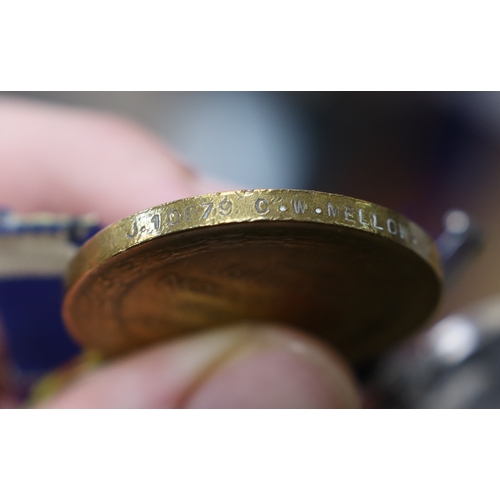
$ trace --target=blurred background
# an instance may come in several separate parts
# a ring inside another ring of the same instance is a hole
[[[443,215],[450,209],[463,209],[481,231],[484,244],[481,252],[470,258],[449,284],[442,304],[433,322],[488,300],[492,304],[489,315],[494,317],[499,307],[490,299],[500,292],[500,167],[500,94],[495,92],[401,92],[395,93],[301,92],[31,92],[9,95],[114,112],[140,122],[155,131],[202,174],[227,180],[244,188],[302,188],[333,192],[364,199],[392,208],[415,220],[436,238],[443,230]],[[491,397],[481,402],[448,403],[452,406],[500,406],[500,378],[486,374]],[[478,341],[453,369],[463,368],[468,360],[474,360],[484,343]],[[419,403],[415,398],[409,402],[395,401],[393,406],[438,406],[445,403]],[[489,322],[489,338],[497,338],[490,331],[500,332],[500,317]],[[484,384],[466,394],[476,395],[485,388]],[[477,337],[485,332],[473,320]],[[383,375],[382,385],[390,385],[391,376]],[[496,366],[500,353],[490,364]],[[376,405],[384,405],[375,395]],[[430,387],[435,379],[424,382]]]

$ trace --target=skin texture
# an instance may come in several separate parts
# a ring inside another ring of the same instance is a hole
[[[280,325],[244,324],[222,329],[200,332],[179,341],[158,345],[113,362],[89,372],[40,406],[49,408],[354,408],[360,405],[355,381],[349,368],[338,355],[306,334]],[[200,178],[171,152],[158,138],[138,125],[117,117],[93,112],[10,99],[0,99],[0,204],[23,213],[43,210],[76,214],[97,213],[105,225],[137,211],[175,199],[229,189],[229,186]]]

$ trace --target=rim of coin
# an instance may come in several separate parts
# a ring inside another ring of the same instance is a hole
[[[425,298],[429,303],[411,328],[421,323],[431,314],[438,302],[441,290],[442,273],[438,251],[429,235],[415,223],[394,211],[376,204],[341,195],[315,191],[280,189],[254,189],[222,192],[192,197],[166,203],[137,213],[106,227],[84,244],[68,269],[67,278],[67,292],[62,313],[69,330],[77,340],[88,347],[96,348],[110,355],[126,352],[129,348],[111,348],[106,339],[107,331],[117,327],[111,316],[105,316],[101,310],[101,323],[92,322],[90,317],[94,314],[89,297],[96,288],[98,282],[105,287],[107,269],[112,263],[135,257],[139,251],[157,240],[166,246],[184,236],[190,238],[199,233],[205,235],[227,233],[234,229],[266,227],[266,236],[273,227],[286,228],[285,235],[311,228],[313,236],[324,231],[338,239],[342,235],[362,241],[362,248],[383,247],[386,252],[395,252],[414,266],[421,266],[428,283],[428,290],[422,290],[422,297],[429,293],[432,298]],[[88,333],[97,326],[102,329],[100,336]],[[364,353],[350,358],[367,358]],[[133,349],[143,344],[131,342]],[[94,304],[100,299],[93,296]],[[88,288],[91,281],[95,288]],[[244,317],[248,321],[254,318]]]

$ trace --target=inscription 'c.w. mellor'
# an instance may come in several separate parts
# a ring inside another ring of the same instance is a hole
[[[369,207],[356,207],[355,205],[330,202],[317,203],[311,204],[300,198],[293,198],[287,202],[282,199],[272,200],[261,197],[252,202],[254,211],[260,215],[265,215],[276,210],[285,217],[292,213],[301,220],[303,216],[310,220],[321,221],[336,220],[341,224],[386,234],[416,244],[416,240],[412,236],[407,225],[399,221]],[[205,198],[202,203],[190,205],[179,209],[172,207],[161,214],[157,213],[145,219],[135,218],[126,234],[127,238],[131,239],[139,236],[162,231],[162,227],[172,227],[177,226],[182,222],[193,223],[200,222],[217,217],[226,218],[242,208],[238,207],[239,201],[225,195],[221,201],[215,201]]]

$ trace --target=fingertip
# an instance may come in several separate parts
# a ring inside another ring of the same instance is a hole
[[[185,407],[194,408],[356,408],[360,406],[358,389],[353,375],[347,364],[335,352],[304,333],[285,326],[271,325],[247,325],[249,338],[247,343],[243,345],[216,371],[204,380],[185,402]]]

